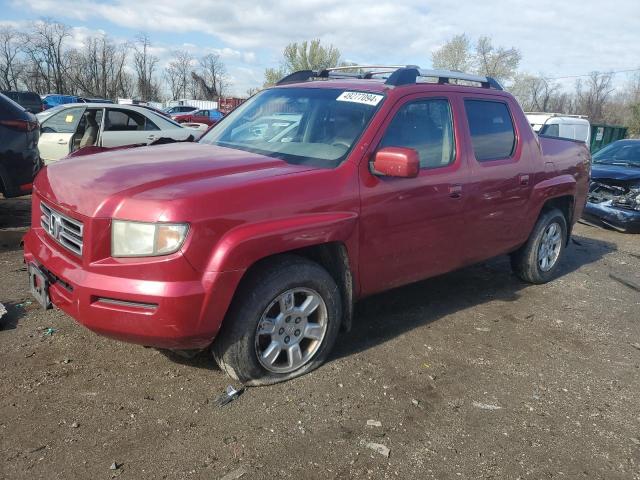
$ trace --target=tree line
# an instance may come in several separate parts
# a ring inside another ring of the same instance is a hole
[[[116,42],[106,35],[96,34],[85,38],[81,47],[72,46],[72,30],[68,25],[52,20],[35,21],[24,31],[11,26],[0,26],[0,90],[30,90],[40,94],[55,93],[107,99],[132,98],[148,101],[173,100],[183,98],[214,100],[225,95],[229,85],[227,71],[219,55],[211,53],[197,59],[187,51],[174,51],[167,66],[162,69],[159,57],[153,54],[153,46],[147,34],[140,34],[132,41]]]
[[[46,19],[34,22],[22,30],[9,26],[0,26],[0,90],[30,90],[41,94],[54,93],[113,99],[120,97],[156,101],[190,98],[216,100],[227,93],[230,85],[226,68],[219,55],[212,53],[197,58],[185,50],[174,50],[166,66],[161,66],[150,39],[145,33],[130,41],[116,41],[104,34],[95,34],[84,38],[81,47],[72,44],[72,27],[54,20]],[[496,46],[490,37],[484,35],[473,42],[465,33],[453,37],[430,55],[433,68],[455,70],[494,77],[516,96],[525,111],[537,111],[584,115],[593,123],[604,122],[629,126],[631,135],[640,135],[640,71],[620,88],[613,88],[613,73],[595,72],[576,79],[572,89],[568,89],[552,78],[521,71],[522,53],[515,47]],[[354,65],[343,59],[340,50],[333,45],[325,46],[318,39],[291,43],[284,48],[279,67],[266,69],[264,86],[273,85],[282,77],[296,70],[320,70],[324,68]],[[259,89],[249,89],[248,96]]]

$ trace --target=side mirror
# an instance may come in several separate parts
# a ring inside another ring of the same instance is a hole
[[[418,175],[420,167],[419,157],[418,153],[415,149],[402,147],[386,147],[376,152],[373,164],[373,174],[396,177],[413,178]]]

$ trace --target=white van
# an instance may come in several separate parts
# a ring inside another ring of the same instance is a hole
[[[588,120],[585,116],[538,112],[527,112],[526,115],[530,124],[535,132],[541,135],[546,135],[582,141],[590,145],[591,126]]]

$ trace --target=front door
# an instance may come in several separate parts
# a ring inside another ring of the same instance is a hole
[[[41,126],[41,132],[38,144],[39,153],[45,164],[58,160],[66,156],[71,152],[73,139],[80,121],[85,110],[85,107],[73,107],[61,111],[44,120]]]
[[[397,178],[373,175],[366,166],[361,166],[361,231],[360,266],[361,292],[366,295],[455,269],[460,263],[460,252],[464,243],[464,221],[465,192],[468,181],[466,158],[460,150],[461,141],[456,133],[461,107],[449,98],[414,95],[400,101],[383,127],[377,149],[389,146],[414,148],[419,153],[421,169],[416,178]]]

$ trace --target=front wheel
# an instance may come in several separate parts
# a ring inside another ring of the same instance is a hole
[[[297,256],[285,255],[268,261],[249,274],[248,278],[242,282],[219,335],[214,343],[212,351],[221,368],[233,378],[247,385],[267,385],[294,378],[310,371],[322,364],[328,355],[337,337],[341,318],[341,305],[339,289],[330,274],[318,264]]]
[[[514,272],[523,280],[530,283],[539,284],[548,282],[555,276],[561,257],[567,242],[567,222],[561,211],[557,209],[552,209],[542,213],[539,218],[526,244],[511,255],[511,262]]]

